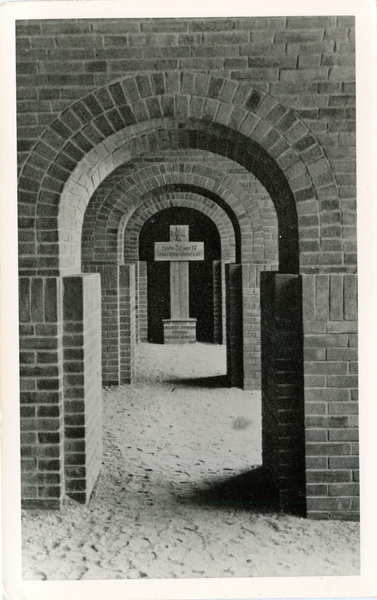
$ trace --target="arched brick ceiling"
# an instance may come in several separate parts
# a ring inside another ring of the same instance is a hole
[[[138,246],[139,234],[146,221],[153,215],[162,210],[172,207],[181,207],[192,208],[201,212],[207,216],[213,221],[217,228],[220,236],[221,244],[221,259],[230,262],[235,262],[236,252],[236,246],[235,233],[230,219],[226,213],[213,201],[199,194],[187,192],[180,192],[176,191],[171,193],[155,193],[153,200],[143,202],[133,214],[126,226],[124,233],[124,260],[138,260]]]
[[[242,245],[242,256],[244,260],[264,261],[266,257],[264,247],[264,224],[259,205],[247,188],[222,171],[201,163],[185,163],[163,163],[143,164],[133,169],[127,163],[116,170],[98,187],[87,208],[84,219],[82,237],[86,263],[88,255],[93,258],[97,253],[97,261],[103,261],[105,249],[108,261],[115,262],[115,242],[119,228],[125,225],[135,209],[141,204],[168,189],[172,191],[192,191],[210,199],[220,206],[229,215],[235,230],[237,243]],[[237,252],[239,260],[241,254],[241,246],[239,244]],[[119,259],[119,241],[118,243],[118,261]],[[140,193],[146,189],[145,194]]]
[[[171,83],[163,72],[116,82],[87,95],[62,113],[42,136],[32,151],[22,171],[20,179],[20,202],[48,206],[59,206],[59,243],[60,259],[41,260],[46,251],[41,243],[36,245],[36,258],[28,257],[28,267],[21,257],[20,267],[41,270],[59,267],[66,272],[77,270],[77,242],[81,232],[82,215],[93,191],[109,173],[126,160],[152,150],[157,144],[172,148],[198,148],[229,157],[254,173],[266,188],[274,202],[279,219],[280,263],[282,270],[298,271],[298,231],[297,214],[318,214],[317,190],[326,188],[328,197],[338,203],[338,192],[331,168],[323,151],[313,135],[292,109],[288,109],[266,93],[252,89],[248,83],[232,81],[208,75],[183,73],[178,82],[178,88],[170,89]],[[45,222],[37,216],[29,225],[39,231],[45,231]],[[317,226],[319,240],[321,224],[318,217]],[[71,227],[74,219],[77,226]]]

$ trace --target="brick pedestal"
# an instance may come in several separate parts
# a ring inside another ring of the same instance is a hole
[[[164,344],[179,344],[196,343],[196,324],[197,320],[193,318],[189,318],[187,319],[171,319],[163,320],[164,332]]]

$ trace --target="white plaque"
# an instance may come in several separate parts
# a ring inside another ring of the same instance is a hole
[[[155,261],[197,261],[204,260],[204,242],[155,242]]]

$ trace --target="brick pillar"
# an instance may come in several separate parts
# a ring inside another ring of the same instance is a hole
[[[303,373],[303,342],[301,300],[302,296],[301,276],[268,272],[261,274],[262,373],[262,451],[263,465],[272,487],[275,491],[281,510],[305,515],[305,453],[304,430]]]
[[[227,336],[227,373],[230,386],[235,387],[243,388],[244,373],[243,366],[243,333],[242,310],[242,265],[232,264],[226,264],[226,314]]]
[[[137,266],[137,328],[138,334],[137,339],[141,342],[148,342],[148,324],[147,301],[147,265],[146,261],[138,261]]]
[[[61,278],[53,277],[20,277],[19,284],[20,378],[21,448],[21,495],[23,508],[46,509],[60,509],[64,494],[63,405],[62,389],[63,385],[62,350]]]
[[[102,320],[102,384],[106,386],[119,385],[125,383],[130,383],[134,372],[134,355],[136,340],[136,311],[135,298],[136,294],[135,273],[135,264],[127,265],[103,265],[86,267],[87,271],[101,273],[101,284],[102,306],[101,310]]]
[[[358,381],[357,370],[357,275],[333,274],[329,275],[303,275],[304,362],[305,387],[306,467],[308,517],[322,519],[332,518],[359,519],[358,450],[358,414],[357,391]]]
[[[120,384],[131,383],[134,375],[134,368],[136,337],[136,321],[135,298],[135,265],[123,265],[119,267],[119,368],[119,380]]]
[[[222,344],[226,344],[227,337],[227,333],[226,328],[227,330],[226,319],[226,264],[223,259],[221,262],[221,275],[222,297]]]
[[[81,274],[63,278],[63,344],[64,360],[63,364],[64,374],[65,470],[65,486],[67,495],[80,502],[87,502],[99,473],[102,459],[102,400],[101,377],[101,301],[100,278],[98,274]]]
[[[102,382],[103,386],[119,385],[119,371],[120,367],[119,358],[119,309],[118,286],[119,281],[118,276],[118,265],[106,265],[94,268],[101,274],[102,318]]]
[[[222,296],[222,265],[221,261],[217,260],[213,262],[213,292],[214,314],[214,344],[223,344],[222,326],[222,309],[223,305]]]
[[[260,329],[260,272],[265,266],[246,263],[242,265],[243,269],[243,285],[242,289],[243,297],[243,323],[244,337],[243,341],[244,351],[244,389],[251,390],[261,390],[261,352]]]
[[[101,317],[102,329],[101,333],[102,339],[102,385],[106,386],[119,385],[119,312],[118,289],[118,265],[104,265],[92,266],[83,266],[83,270],[87,272],[100,274],[101,282]]]

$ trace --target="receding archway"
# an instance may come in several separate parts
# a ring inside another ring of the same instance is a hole
[[[148,219],[141,230],[139,237],[139,258],[147,263],[148,304],[148,341],[156,343],[163,343],[163,319],[170,319],[170,279],[169,262],[155,262],[154,257],[154,242],[169,241],[169,225],[189,225],[189,237],[192,242],[199,241],[204,243],[204,260],[189,263],[189,309],[190,317],[196,319],[196,340],[214,344],[214,323],[213,262],[221,260],[221,251],[220,236],[216,227],[209,217],[194,209],[183,207],[172,207],[160,211]]]
[[[34,204],[51,214],[50,220],[38,216],[32,223],[34,246],[32,256],[20,254],[20,269],[23,276],[54,277],[79,275],[81,260],[80,254],[82,223],[94,192],[114,169],[135,157],[159,147],[175,149],[195,148],[230,158],[255,174],[268,191],[275,205],[279,224],[279,267],[282,274],[317,273],[325,265],[340,257],[328,254],[324,245],[316,258],[316,267],[312,267],[313,253],[319,250],[320,228],[325,235],[326,222],[319,220],[318,190],[325,188],[336,212],[338,199],[331,170],[320,146],[294,112],[285,108],[268,95],[257,92],[245,84],[221,80],[221,86],[234,88],[228,102],[195,91],[196,83],[203,82],[203,74],[196,74],[192,94],[175,91],[178,102],[174,102],[162,73],[161,94],[156,95],[151,87],[151,102],[138,96],[137,105],[144,115],[136,118],[126,102],[132,80],[111,85],[106,92],[111,101],[111,110],[102,109],[96,96],[91,94],[89,100],[97,115],[92,115],[85,109],[85,124],[72,115],[83,115],[81,102],[77,103],[56,120],[37,145],[23,169],[20,180],[20,203]],[[243,323],[243,351],[248,355],[247,368],[261,351],[256,324],[259,320],[259,273],[270,266],[253,260],[252,248],[246,244],[247,251],[242,264],[237,266],[235,281],[241,280],[243,314],[248,316]],[[116,201],[105,226],[104,259],[107,265],[107,251],[114,256],[111,264],[117,285],[120,278],[118,235],[124,209]],[[239,197],[230,190],[225,190],[225,201],[234,211],[243,237],[247,239],[250,216],[246,196]],[[298,467],[294,457],[304,456],[300,437],[300,449],[295,445],[293,458],[285,453],[285,482],[289,488],[280,488],[281,475],[278,468],[275,482],[280,492],[298,491],[295,481],[289,480],[289,470]],[[283,421],[284,408],[275,404],[271,421],[279,424],[273,434],[276,452],[270,458],[270,464],[279,465],[280,424],[293,430],[294,420]],[[64,388],[62,374],[63,339],[58,326],[52,338],[59,350],[56,354],[57,389]],[[115,310],[124,302],[125,290],[132,290],[132,277],[122,270],[122,295],[114,288]],[[143,181],[134,182],[135,195],[129,187],[130,196],[137,201],[140,195],[164,184],[156,175],[147,188],[139,189]],[[200,187],[206,179],[205,171],[189,174],[186,182]],[[302,378],[301,345],[297,371],[285,371]],[[257,377],[257,369],[249,369],[244,382]],[[101,272],[103,265],[98,263],[87,269]],[[300,393],[297,400],[302,418],[303,399]],[[42,155],[46,167],[35,169]],[[296,295],[296,307],[300,310],[302,296]],[[204,76],[207,90],[212,78]],[[314,242],[307,243],[306,235],[314,236]],[[43,392],[38,392],[38,401],[43,402]],[[130,300],[129,311],[132,316],[133,306]],[[118,125],[111,118],[117,115]],[[41,287],[33,282],[34,290]]]

